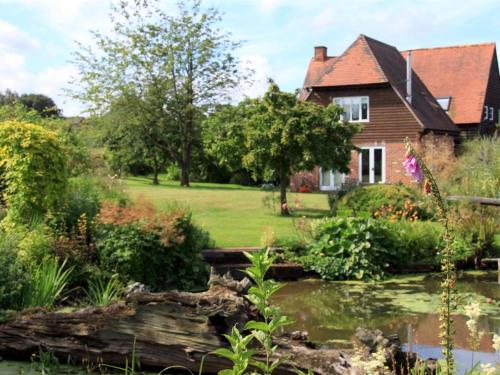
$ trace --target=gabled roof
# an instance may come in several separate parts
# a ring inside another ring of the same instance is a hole
[[[342,86],[380,84],[390,84],[401,99],[407,106],[424,129],[454,132],[459,132],[457,128],[435,100],[433,96],[414,72],[412,76],[412,104],[408,103],[405,99],[406,95],[406,63],[404,59],[396,48],[361,34],[354,43],[340,56],[331,63],[323,66],[322,70],[318,73],[319,69],[309,76],[319,76],[313,81],[306,78],[305,87],[312,88]]]
[[[420,49],[412,50],[412,65],[414,70],[424,82],[434,97],[446,97],[451,96],[449,114],[456,124],[480,123],[482,119],[484,102],[491,69],[496,52],[494,42],[481,44]],[[409,51],[401,51],[402,57],[407,57]]]

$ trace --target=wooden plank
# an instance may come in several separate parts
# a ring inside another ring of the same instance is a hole
[[[466,201],[475,202],[480,204],[483,205],[500,206],[500,199],[494,198],[481,197],[475,196],[470,196],[455,195],[451,196],[448,196],[446,199],[450,201]]]

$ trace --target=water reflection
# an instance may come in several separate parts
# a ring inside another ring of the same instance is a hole
[[[305,280],[286,284],[275,296],[274,302],[283,308],[284,313],[295,319],[295,324],[289,329],[308,331],[311,340],[323,343],[332,347],[350,347],[355,329],[360,326],[368,328],[377,328],[388,334],[397,333],[403,342],[407,342],[408,324],[412,325],[413,344],[434,347],[439,346],[439,325],[437,312],[439,303],[439,276],[433,275],[401,278],[389,282],[374,284],[328,282],[320,280]],[[461,307],[472,301],[480,301],[482,310],[487,315],[480,317],[479,328],[487,333],[480,342],[480,350],[484,352],[493,352],[491,341],[492,334],[500,331],[500,286],[497,282],[497,272],[488,272],[478,273],[474,272],[459,275],[457,287]],[[468,332],[465,324],[466,318],[460,314],[456,319],[456,347],[462,349],[468,349]]]

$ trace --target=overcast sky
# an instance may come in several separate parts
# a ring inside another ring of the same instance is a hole
[[[271,77],[285,90],[293,90],[301,86],[307,65],[315,45],[327,45],[329,55],[338,55],[362,33],[402,49],[500,41],[500,0],[477,0],[471,1],[449,0],[363,0],[205,0],[204,5],[216,7],[224,14],[222,27],[231,32],[234,39],[245,41],[241,49],[236,52],[241,59],[250,61],[255,73],[253,85],[244,90],[245,95],[256,96],[264,93],[267,78]],[[8,88],[20,93],[29,92],[43,93],[52,97],[67,116],[79,114],[83,106],[65,97],[61,91],[76,70],[69,62],[76,40],[87,44],[90,40],[89,29],[107,30],[109,26],[108,18],[109,0],[0,0],[0,92]],[[175,9],[175,1],[161,0],[166,9]]]

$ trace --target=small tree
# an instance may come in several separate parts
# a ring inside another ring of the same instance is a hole
[[[278,86],[271,80],[269,88],[263,97],[254,101],[252,106],[248,108],[248,119],[244,122],[245,144],[243,159],[243,165],[256,173],[263,171],[266,176],[279,179],[280,191],[281,215],[289,215],[286,194],[290,175],[295,172],[303,170],[310,170],[317,166],[327,169],[333,169],[343,172],[348,172],[348,165],[350,161],[350,153],[354,146],[351,139],[359,131],[361,126],[340,121],[341,109],[332,104],[326,107],[314,103],[299,101],[296,94],[281,92]]]
[[[6,203],[8,208],[8,217],[15,222],[29,223],[33,218],[42,217],[49,211],[56,211],[64,202],[64,197],[66,189],[68,176],[66,155],[57,134],[38,125],[14,121],[6,121],[0,124],[0,176],[3,187],[3,199]]]

